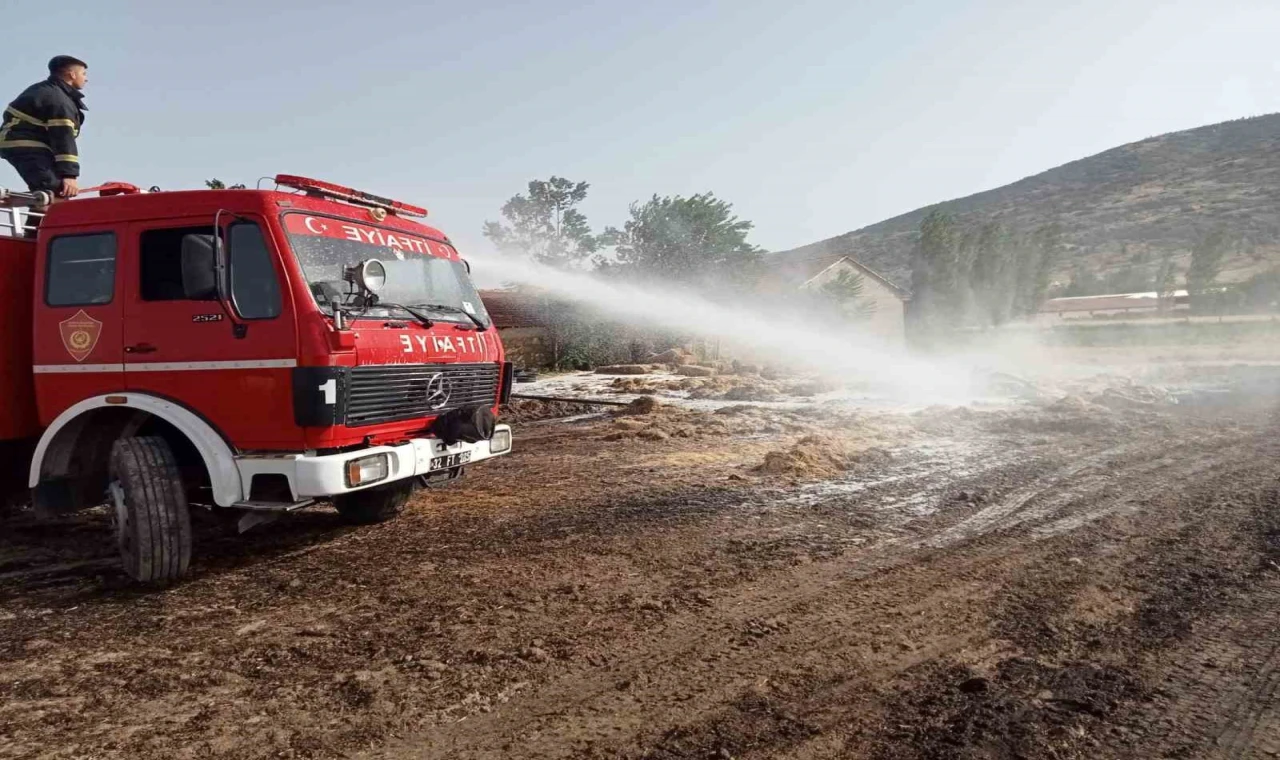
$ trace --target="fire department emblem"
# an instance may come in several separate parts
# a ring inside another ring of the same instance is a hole
[[[77,362],[81,362],[92,353],[100,337],[102,326],[101,322],[93,318],[81,310],[71,317],[59,323],[60,333],[64,346],[68,352]]]

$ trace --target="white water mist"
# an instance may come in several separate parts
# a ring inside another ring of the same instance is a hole
[[[794,309],[763,297],[741,306],[723,306],[679,285],[637,285],[609,280],[586,273],[560,270],[520,257],[497,254],[486,254],[471,258],[478,277],[525,284],[592,307],[621,321],[712,338],[777,364],[816,373],[835,380],[856,383],[878,393],[920,403],[962,401],[974,391],[972,371],[958,364],[925,361],[851,327],[804,318]]]

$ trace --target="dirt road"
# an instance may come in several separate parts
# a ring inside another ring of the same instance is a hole
[[[60,525],[12,521],[0,538],[0,756],[48,758],[298,757],[437,758],[1157,758],[1280,756],[1280,425],[1275,398],[1215,397],[1212,406],[1136,397],[1131,392],[994,407],[879,414],[844,408],[677,410],[522,425],[516,454],[416,502],[398,522],[351,530],[326,511],[307,512],[238,540],[204,534],[193,580],[163,593],[133,592],[112,568],[106,518],[92,513]]]

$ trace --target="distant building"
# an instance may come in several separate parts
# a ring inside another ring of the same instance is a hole
[[[798,291],[815,289],[834,281],[844,272],[860,277],[863,284],[861,297],[873,310],[867,319],[865,326],[867,333],[897,343],[905,340],[905,314],[909,293],[847,254],[816,253],[803,249],[770,255],[764,258],[767,271],[759,287],[761,292],[781,295]]]
[[[1053,324],[1073,320],[1141,318],[1153,317],[1159,315],[1159,298],[1156,292],[1135,293],[1056,298],[1047,300],[1036,315],[1035,322],[1042,324]],[[1176,290],[1174,294],[1173,314],[1181,314],[1190,310],[1190,300],[1186,290]]]
[[[553,350],[550,331],[552,309],[546,297],[522,290],[481,290],[480,295],[486,309],[502,340],[508,359],[521,368],[534,368],[546,366],[552,362]]]

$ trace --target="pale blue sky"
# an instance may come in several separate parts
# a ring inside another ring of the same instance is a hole
[[[593,184],[585,210],[596,228],[624,221],[628,203],[652,195],[714,191],[756,224],[754,242],[774,250],[812,242],[930,203],[992,187],[1116,145],[1171,130],[1280,110],[1280,3],[1273,0],[921,0],[917,2],[856,2],[852,0],[586,2],[364,2],[229,0],[216,3],[62,0],[5,14],[0,98],[6,101],[43,73],[50,55],[67,52],[90,62],[89,117],[81,143],[85,183],[116,179],[171,189],[197,186],[206,176],[246,182],[279,172],[309,175],[420,203],[466,253],[485,251],[480,225],[529,180],[556,174]],[[18,184],[10,168],[0,165],[0,186]]]

